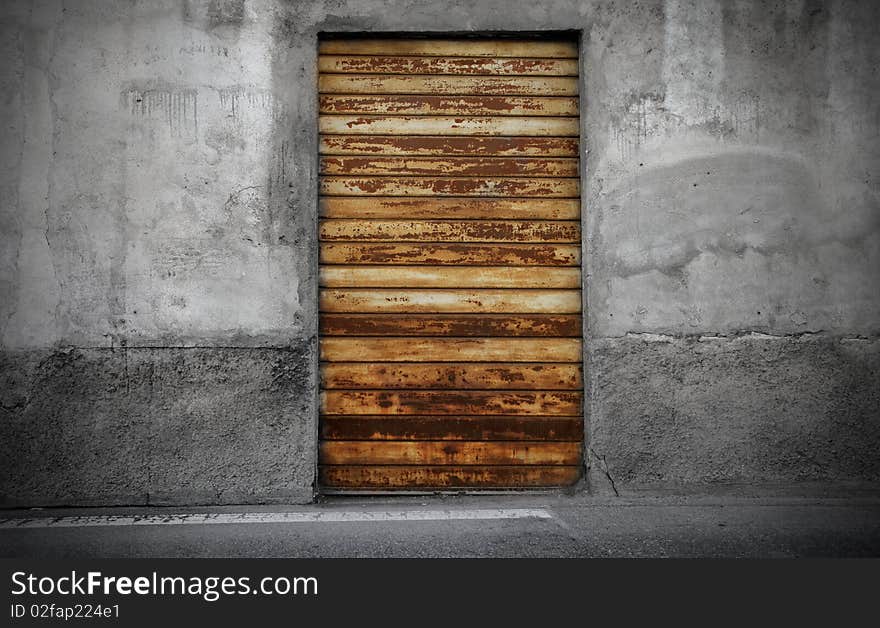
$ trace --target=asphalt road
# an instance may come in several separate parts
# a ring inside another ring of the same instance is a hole
[[[880,498],[815,499],[677,498],[625,499],[554,495],[375,498],[334,498],[315,505],[282,507],[154,508],[0,511],[0,554],[2,558],[207,557],[876,557],[880,556]],[[135,519],[112,520],[99,517],[133,515]],[[79,515],[95,517],[80,525]]]

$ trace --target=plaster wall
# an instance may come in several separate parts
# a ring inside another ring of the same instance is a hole
[[[587,392],[587,489],[596,492],[718,492],[732,487],[875,486],[880,476],[880,211],[879,4],[865,1],[649,0],[641,1],[407,0],[153,0],[13,0],[0,7],[0,115],[4,121],[0,162],[0,505],[294,502],[313,498],[316,439],[316,46],[319,32],[443,32],[578,31],[581,38]]]

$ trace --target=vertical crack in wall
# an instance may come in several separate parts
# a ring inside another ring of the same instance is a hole
[[[615,480],[609,469],[605,456],[598,454],[591,446],[588,450],[591,455],[597,462],[599,468],[609,482],[615,496],[619,497],[620,495],[616,486]]]

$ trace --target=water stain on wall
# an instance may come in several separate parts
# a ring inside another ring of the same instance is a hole
[[[757,94],[747,90],[705,111],[701,121],[689,123],[680,115],[670,109],[666,101],[666,94],[659,90],[641,93],[635,92],[629,94],[616,113],[611,116],[612,136],[616,146],[618,159],[625,161],[632,159],[642,146],[654,138],[670,138],[691,129],[705,133],[719,140],[738,140],[742,142],[757,142],[759,138],[761,114],[761,100]]]
[[[237,35],[245,19],[245,0],[186,0],[183,4],[183,18],[185,22],[192,23],[205,30],[222,34],[228,30],[233,36]]]
[[[280,122],[287,119],[288,113],[287,108],[275,96],[271,90],[247,85],[235,85],[227,87],[215,89],[219,98],[221,109],[237,121],[246,116],[253,115],[260,120],[264,120],[268,117],[274,122]]]
[[[129,85],[121,94],[122,104],[131,117],[163,120],[173,136],[197,136],[199,124],[198,117],[198,90],[193,87],[176,87],[147,84],[145,85]]]
[[[242,105],[245,104],[251,109],[257,108],[261,111],[273,111],[275,103],[272,93],[268,90],[237,85],[232,87],[222,88],[217,90],[220,101],[221,107],[232,115],[232,117],[239,118],[242,114]]]

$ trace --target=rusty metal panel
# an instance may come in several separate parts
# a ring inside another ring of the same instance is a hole
[[[583,435],[582,300],[581,293],[578,80],[577,46],[571,41],[452,39],[359,39],[322,41],[319,49],[320,343],[321,374],[319,480],[324,486],[348,489],[475,488],[567,485],[579,478]]]
[[[465,337],[582,337],[582,317],[578,315],[532,314],[487,314],[476,316],[468,314],[399,314],[325,313],[320,317],[320,333],[324,336],[430,336]]]
[[[580,262],[580,247],[573,245],[539,244],[451,244],[415,243],[321,243],[319,250],[320,263],[325,264],[404,264],[414,265],[435,264],[463,264],[476,266],[509,264],[513,266],[578,266]]]
[[[334,135],[322,134],[319,141],[320,154],[331,155],[421,155],[458,156],[462,155],[479,156],[519,156],[574,157],[578,155],[578,140],[574,137],[510,137],[437,135],[433,136]]]
[[[566,117],[507,117],[421,116],[365,116],[321,115],[319,119],[319,132],[329,134],[377,135],[425,136],[505,136],[516,135],[525,137],[536,136],[576,136],[578,132],[578,122],[576,118]]]
[[[549,96],[574,96],[578,94],[578,80],[574,77],[527,77],[505,76],[480,76],[414,75],[408,76],[388,75],[320,74],[318,81],[319,93],[360,94],[433,94],[458,95]]]
[[[319,233],[321,241],[442,242],[517,242],[576,243],[580,241],[580,221],[524,221],[518,220],[496,221],[444,221],[362,220],[352,219],[338,220],[328,219],[321,222]]]
[[[328,415],[321,421],[321,438],[325,440],[388,440],[417,441],[423,440],[504,441],[530,440],[535,441],[559,441],[580,442],[583,438],[583,420],[579,417],[515,416],[476,415],[462,416]]]
[[[323,287],[375,287],[462,288],[466,287],[481,288],[559,288],[578,289],[580,285],[580,273],[578,268],[517,267],[470,267],[424,266],[324,266],[319,270],[319,285]]]
[[[384,157],[325,156],[320,159],[319,170],[320,174],[331,175],[379,175],[430,176],[442,172],[446,175],[465,176],[566,177],[578,177],[578,160],[570,158],[501,158],[479,157],[406,157],[400,156]]]
[[[453,362],[461,361],[476,362],[492,361],[511,362],[580,362],[582,347],[580,338],[467,338],[399,337],[325,337],[320,345],[321,360],[367,362],[377,361],[410,362],[432,361]]]
[[[373,197],[322,197],[319,201],[319,214],[323,218],[396,219],[463,219],[574,220],[580,216],[580,199],[498,198],[469,198],[465,197],[441,198]]]
[[[578,99],[574,97],[510,96],[445,96],[423,95],[358,95],[322,94],[319,98],[319,114],[366,114],[377,115],[388,114],[411,115],[508,116],[576,116],[578,111]]]
[[[320,456],[324,464],[333,465],[362,464],[427,465],[498,465],[521,464],[546,465],[573,465],[579,463],[580,443],[568,442],[539,441],[346,441],[325,441],[321,443]]]
[[[563,364],[548,363],[534,364],[496,362],[486,363],[437,363],[425,362],[411,363],[389,362],[323,362],[320,369],[321,385],[326,389],[401,389],[522,390],[580,390],[583,386],[581,366],[573,363]]]
[[[452,465],[430,466],[408,465],[323,465],[319,465],[319,481],[323,486],[341,489],[362,489],[375,490],[398,489],[463,489],[537,487],[560,487],[572,484],[580,478],[580,466],[544,465],[480,465],[458,466]]]
[[[318,56],[318,71],[324,73],[384,74],[397,75],[494,75],[517,76],[577,76],[578,64],[576,59],[480,57],[396,56],[380,55],[328,55]]]
[[[388,313],[400,312],[423,313],[579,313],[581,309],[581,295],[579,290],[554,289],[550,290],[532,289],[515,290],[505,289],[359,289],[322,289],[319,293],[319,309],[323,312],[365,312]]]
[[[349,415],[366,414],[377,415],[476,414],[562,416],[578,416],[581,412],[581,392],[540,391],[463,391],[457,390],[355,391],[326,390],[321,392],[321,412],[328,415],[337,414]]]
[[[396,39],[381,39],[330,39],[319,42],[318,51],[320,55],[340,54],[345,55],[403,55],[426,56],[450,56],[552,58],[577,58],[577,44],[570,41],[549,41],[525,39],[518,40],[508,39],[490,39],[480,40],[468,38]]]
[[[320,179],[319,192],[325,195],[360,196],[447,196],[510,197],[550,197],[570,198],[579,196],[579,179],[572,178],[456,177],[358,177],[325,176]]]

